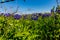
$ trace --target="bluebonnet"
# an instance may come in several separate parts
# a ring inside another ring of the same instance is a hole
[[[30,18],[33,20],[38,20],[38,16],[34,16]]]
[[[15,14],[14,17],[14,19],[20,19],[21,17],[21,15]]]
[[[55,11],[51,9],[51,13]]]
[[[10,15],[10,13],[8,13],[4,14],[5,17],[9,17]]]
[[[57,10],[58,13],[60,13],[60,10]]]
[[[51,16],[51,14],[43,14],[42,17],[47,17]]]

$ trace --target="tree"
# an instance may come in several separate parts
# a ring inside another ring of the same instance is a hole
[[[4,3],[13,1],[15,0],[2,0],[0,3]]]

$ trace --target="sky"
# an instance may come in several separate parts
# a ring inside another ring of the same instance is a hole
[[[21,14],[25,14],[34,13],[38,12],[36,13],[45,12],[50,12],[50,11],[53,7],[54,5],[56,8],[56,0],[26,0],[24,3],[24,0],[16,0],[12,2],[3,3],[2,5],[0,2],[0,12],[2,12],[6,13],[11,12],[11,13],[16,11],[17,7],[18,8],[18,12],[16,13]]]

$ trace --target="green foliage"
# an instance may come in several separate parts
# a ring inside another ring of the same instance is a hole
[[[60,16],[58,15],[55,20],[53,16],[42,18],[43,17],[39,16],[38,20],[32,20],[28,18],[29,19],[24,19],[22,18],[18,20],[17,20],[12,17],[8,17],[0,16],[0,40],[60,40]]]

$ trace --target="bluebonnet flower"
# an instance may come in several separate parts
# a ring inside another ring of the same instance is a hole
[[[57,10],[58,13],[60,13],[60,10]]]
[[[51,14],[46,14],[49,16],[51,16]]]
[[[10,15],[10,13],[6,13],[5,15],[4,13],[4,16],[9,17]]]
[[[43,14],[42,18],[43,17],[48,17],[52,15],[50,14]]]
[[[55,11],[51,9],[51,13]]]
[[[15,14],[14,17],[14,19],[20,19],[21,17],[21,15]]]
[[[32,20],[38,20],[38,16],[33,16],[35,17],[31,17]]]

